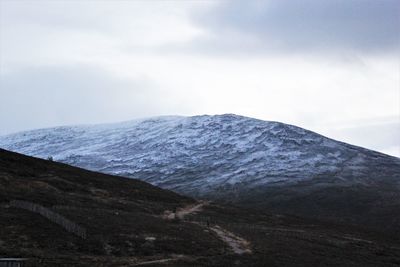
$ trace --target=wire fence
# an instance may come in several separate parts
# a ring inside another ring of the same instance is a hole
[[[61,226],[66,230],[71,233],[83,239],[87,239],[87,233],[86,229],[80,226],[74,222],[51,210],[40,205],[31,202],[18,200],[10,200],[10,206],[27,210],[41,215],[51,221]]]

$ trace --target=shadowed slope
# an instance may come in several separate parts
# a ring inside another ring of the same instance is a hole
[[[29,157],[0,149],[0,257],[28,257],[35,265],[46,266],[156,266],[263,266],[373,266],[397,266],[400,262],[400,249],[395,239],[390,239],[372,232],[365,232],[353,227],[332,225],[285,216],[267,214],[209,203],[205,205],[190,198],[180,196],[173,192],[160,189],[140,181],[96,173],[54,162]],[[87,230],[86,239],[82,239],[42,216],[24,209],[15,208],[8,204],[13,200],[23,200],[43,206],[59,214]],[[175,219],[165,218],[165,214],[170,214],[173,210],[182,215]]]

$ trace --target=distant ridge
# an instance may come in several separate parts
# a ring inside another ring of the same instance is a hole
[[[384,220],[387,227],[394,225],[399,221],[382,219],[394,211],[398,211],[397,201],[400,197],[394,200],[395,205],[389,205],[393,195],[398,196],[400,185],[400,159],[377,152],[330,139],[318,134],[295,126],[277,122],[266,121],[230,114],[225,115],[184,117],[174,116],[158,117],[119,123],[87,126],[58,127],[25,132],[0,137],[0,147],[25,154],[43,158],[51,156],[57,161],[101,172],[137,178],[161,187],[194,197],[216,199],[259,208],[268,208],[277,211],[324,218],[346,220],[378,226]]]

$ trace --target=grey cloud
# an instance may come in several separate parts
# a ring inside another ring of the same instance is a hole
[[[203,44],[211,49],[237,50],[241,53],[245,50],[259,50],[292,52],[301,51],[342,51],[379,52],[396,51],[399,47],[399,33],[400,7],[398,0],[334,0],[330,1],[320,0],[273,0],[271,1],[225,1],[210,11],[194,16],[196,22],[214,33],[216,39]]]
[[[144,79],[133,82],[116,79],[100,69],[89,66],[72,66],[70,67],[54,67],[26,68],[13,73],[0,75],[0,126],[0,134],[8,133],[31,128],[45,127],[63,124],[69,124],[94,123],[132,119],[138,117],[148,116],[160,114],[162,109],[169,106],[161,100],[153,97],[160,94],[156,85]]]
[[[107,13],[120,6],[105,2],[94,5],[96,3],[89,1],[72,1],[59,0],[55,1],[23,1],[7,2],[1,3],[3,9],[1,14],[3,23],[7,23],[9,27],[12,27],[19,24],[23,25],[30,25],[39,26],[47,29],[51,28],[59,30],[83,30],[98,31],[102,32],[111,30],[109,21],[114,17]]]

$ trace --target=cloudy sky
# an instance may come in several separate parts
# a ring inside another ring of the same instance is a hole
[[[285,122],[313,130],[330,137],[390,154],[400,156],[400,49],[399,41],[400,7],[397,0],[275,0],[253,1],[151,1],[51,0],[0,0],[0,135],[35,128],[74,124],[112,122],[159,115],[190,115],[232,113],[268,120]]]

